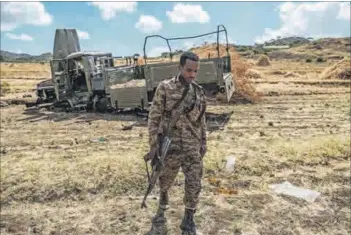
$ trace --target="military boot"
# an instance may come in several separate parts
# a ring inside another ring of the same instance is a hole
[[[194,220],[195,209],[187,209],[186,207],[183,219],[181,224],[180,227],[182,231],[182,235],[196,235],[196,229],[195,225]]]
[[[166,193],[162,193],[161,191],[160,197],[159,206],[158,210],[156,214],[153,218],[152,221],[152,225],[151,230],[145,235],[166,235],[168,234],[167,223],[167,219],[166,219],[164,214],[165,212],[168,208],[168,194]]]

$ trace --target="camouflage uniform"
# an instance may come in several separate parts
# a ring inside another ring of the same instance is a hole
[[[161,82],[157,88],[149,114],[149,120],[148,124],[149,132],[149,140],[150,146],[156,145],[157,137],[171,120],[171,113],[175,103],[180,99],[184,90],[188,86],[189,90],[182,104],[177,109],[184,109],[172,131],[172,142],[165,160],[165,167],[159,178],[160,192],[166,193],[172,185],[181,166],[185,177],[185,193],[183,201],[186,208],[195,209],[198,203],[198,197],[201,190],[201,180],[203,172],[203,164],[202,160],[201,147],[206,148],[206,121],[205,116],[206,104],[205,95],[202,87],[194,83],[186,84],[180,76],[176,76],[171,79]],[[168,203],[168,198],[160,202],[160,206],[166,207]]]

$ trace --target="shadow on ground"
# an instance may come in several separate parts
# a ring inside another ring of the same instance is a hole
[[[136,114],[132,112],[120,114],[116,113],[93,113],[84,111],[80,112],[59,112],[49,111],[45,109],[36,107],[34,107],[25,109],[23,113],[26,117],[18,120],[18,121],[35,122],[46,120],[57,122],[72,120],[74,122],[67,125],[86,123],[91,124],[91,122],[99,120],[112,121],[117,121],[134,122],[123,127],[124,130],[130,130],[134,126],[143,126],[147,127],[147,116],[144,114]],[[216,113],[206,112],[207,128],[209,132],[217,131],[223,129],[230,119],[233,111],[225,113]]]

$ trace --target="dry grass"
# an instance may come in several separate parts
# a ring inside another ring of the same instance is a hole
[[[1,79],[23,79],[38,80],[47,79],[51,78],[51,74],[50,65],[47,63],[42,64],[40,63],[2,63],[4,62],[0,63],[0,75]]]
[[[14,79],[1,79],[1,81],[6,83],[9,84],[10,89],[8,93],[16,93],[34,91],[32,90],[36,89],[36,85],[40,82],[38,80],[20,79],[16,79],[12,78]]]
[[[348,134],[329,134],[332,132],[349,132],[348,113],[349,96],[328,95],[323,97],[302,97],[298,99],[268,99],[257,105],[210,106],[209,111],[221,113],[233,108],[234,114],[223,131],[208,133],[209,151],[205,158],[203,188],[196,221],[201,234],[226,234],[255,232],[259,234],[333,234],[338,231],[342,234],[349,232],[350,213],[348,208],[350,167],[350,138]],[[2,109],[1,122],[1,218],[1,234],[24,234],[30,229],[42,234],[144,234],[149,227],[151,218],[157,206],[157,188],[148,200],[149,210],[141,210],[139,206],[146,187],[145,169],[141,158],[148,148],[146,126],[134,127],[132,131],[121,131],[122,126],[128,123],[113,115],[61,113],[34,110],[24,113],[21,105]],[[295,198],[276,195],[270,191],[268,184],[279,183],[286,180],[298,186],[320,191],[321,196],[315,203],[308,203]],[[171,234],[179,234],[179,225],[182,215],[182,197],[184,190],[184,178],[180,173],[171,192],[171,209],[167,214]],[[232,154],[238,159],[233,173],[223,171],[224,158]],[[286,111],[272,112],[272,109]],[[99,142],[99,136],[106,139]]]
[[[6,93],[10,95],[10,96],[15,95],[21,93],[25,93],[31,92],[35,89],[37,84],[41,81],[51,78],[50,67],[48,63],[10,63],[0,62],[0,71],[1,83],[7,83],[10,89]]]
[[[260,73],[257,71],[253,69],[250,69],[246,71],[245,76],[248,78],[253,78],[255,79],[260,78],[262,77]]]
[[[9,93],[10,89],[10,84],[4,81],[1,81],[0,86],[0,96],[2,96],[8,93]]]
[[[321,73],[334,63],[312,63],[281,61],[272,61],[271,65],[265,67],[259,66],[255,66],[252,68],[263,76],[260,78],[250,78],[250,81],[254,84],[257,91],[270,96],[293,95],[309,95],[318,94],[341,93],[350,93],[350,83],[348,80],[336,79],[321,79]]]
[[[318,76],[329,64],[304,64],[299,62],[273,61],[269,68],[243,64],[236,70],[236,74],[244,74],[251,68],[262,74],[262,78],[243,77],[255,86],[256,91],[264,93],[277,92],[282,96],[262,96],[260,102],[251,105],[231,104],[208,107],[210,112],[221,113],[230,111],[234,113],[222,129],[208,133],[208,152],[204,160],[203,188],[196,216],[196,223],[201,234],[216,234],[220,235],[247,234],[267,235],[296,234],[341,235],[351,234],[350,189],[350,105],[349,85],[333,80],[320,80]],[[141,200],[146,188],[146,176],[142,156],[148,150],[146,125],[135,126],[129,131],[121,131],[122,127],[136,119],[105,114],[81,113],[55,113],[42,110],[25,110],[22,105],[1,108],[1,149],[1,198],[1,217],[0,228],[1,234],[122,234],[143,234],[149,229],[152,216],[156,212],[158,187],[149,198],[147,211],[140,209]],[[180,234],[179,226],[183,210],[184,177],[179,174],[170,193],[171,208],[167,213],[170,234]],[[318,191],[322,195],[312,204],[293,197],[273,194],[268,185],[287,181],[297,186]],[[236,164],[233,173],[224,171],[225,158],[230,155],[236,156]],[[289,72],[300,73],[301,77],[283,77]]]

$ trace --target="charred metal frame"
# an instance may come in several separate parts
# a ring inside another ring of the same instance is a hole
[[[189,39],[202,37],[213,34],[217,34],[217,50],[218,58],[220,57],[219,44],[219,33],[224,32],[225,32],[226,42],[226,48],[228,58],[229,56],[229,47],[228,40],[227,31],[224,25],[218,25],[217,27],[217,31],[214,31],[209,33],[193,36],[184,37],[166,38],[160,35],[154,35],[146,36],[145,39],[143,48],[145,64],[147,63],[146,47],[147,41],[149,38],[158,37],[163,39],[166,40],[169,50],[170,54],[170,58],[172,62],[172,51],[169,41],[176,40]]]

